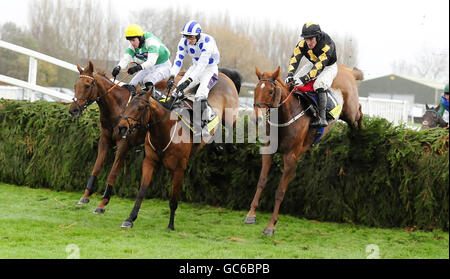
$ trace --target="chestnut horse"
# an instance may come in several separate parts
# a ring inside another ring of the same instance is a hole
[[[107,186],[101,202],[94,211],[97,215],[105,212],[104,207],[109,203],[115,181],[123,161],[128,150],[133,147],[144,143],[145,133],[145,129],[139,129],[125,140],[118,136],[118,130],[116,126],[119,122],[121,114],[129,101],[130,93],[125,87],[118,87],[112,88],[115,84],[111,81],[102,73],[95,73],[93,63],[89,60],[88,66],[83,70],[78,64],[77,67],[80,73],[79,78],[74,87],[75,91],[75,95],[74,100],[70,106],[69,111],[74,117],[80,117],[83,111],[92,103],[97,102],[100,112],[100,138],[98,144],[98,152],[96,161],[84,193],[78,204],[84,204],[89,203],[89,196],[96,191],[97,177],[106,158],[108,150],[117,145],[117,150],[113,165],[107,179]]]
[[[135,204],[129,216],[122,224],[122,228],[129,228],[133,227],[133,223],[136,219],[146,192],[151,182],[154,170],[158,165],[162,164],[166,169],[170,170],[172,177],[172,190],[169,204],[170,208],[170,218],[168,229],[174,230],[174,218],[177,207],[186,167],[190,157],[204,146],[208,139],[204,139],[199,143],[193,143],[191,134],[182,129],[181,121],[174,111],[170,111],[165,108],[157,101],[151,97],[151,92],[146,92],[134,97],[124,112],[123,117],[119,123],[119,130],[121,135],[125,135],[136,126],[144,126],[148,129],[145,140],[145,157],[142,166],[142,179]],[[217,82],[211,90],[208,97],[208,101],[219,117],[220,121],[228,127],[235,126],[238,110],[238,91],[234,82],[223,73],[219,73],[219,77]],[[225,112],[233,114],[225,116]]]
[[[258,121],[263,120],[261,106],[265,104],[266,108],[278,108],[278,123],[291,123],[278,129],[278,147],[277,152],[281,153],[283,158],[284,168],[280,183],[276,191],[274,211],[269,223],[264,230],[263,234],[273,236],[278,218],[278,213],[289,183],[294,173],[296,163],[302,153],[310,149],[317,137],[317,128],[310,128],[311,117],[307,114],[303,114],[300,118],[295,117],[302,114],[306,109],[302,103],[289,92],[289,86],[282,82],[280,76],[280,66],[275,72],[261,73],[256,67],[256,74],[259,80],[254,92],[254,114],[258,117]],[[332,89],[337,97],[343,99],[343,107],[341,113],[340,118],[348,123],[353,130],[356,121],[360,129],[362,125],[362,116],[361,107],[359,103],[358,96],[356,77],[362,78],[362,72],[357,70],[353,71],[349,68],[345,66],[339,65],[338,69],[338,73],[332,85]],[[252,224],[256,222],[256,212],[261,194],[267,182],[267,178],[271,165],[273,154],[262,154],[262,166],[256,192],[249,211],[243,223]],[[332,120],[324,130],[322,136],[326,134],[338,120]]]

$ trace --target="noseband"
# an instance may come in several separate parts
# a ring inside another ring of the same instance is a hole
[[[150,101],[138,95],[133,98],[133,100],[141,100],[145,102],[145,109],[144,111],[138,119],[131,116],[123,116],[121,113],[121,118],[125,119],[126,120],[129,127],[127,134],[128,135],[129,135],[134,132],[137,128],[139,128],[143,127],[142,125],[143,119],[149,109],[151,111]],[[130,119],[136,122],[136,124],[132,125],[129,121],[129,119]],[[150,125],[150,123],[146,123],[145,128],[147,128],[147,130]]]
[[[141,128],[145,128],[147,130],[152,126],[162,121],[169,115],[167,111],[166,110],[165,117],[152,123],[148,123],[144,125],[142,125],[143,119],[145,115],[146,115],[148,110],[152,111],[150,102],[148,99],[141,97],[143,94],[134,97],[133,100],[141,100],[145,102],[146,103],[145,108],[145,110],[138,119],[135,118],[131,116],[123,116],[123,114],[119,115],[122,116],[120,117],[126,120],[129,127],[127,134],[128,136],[132,133],[137,129]],[[136,124],[132,125],[129,121],[129,119],[130,119],[136,122]]]

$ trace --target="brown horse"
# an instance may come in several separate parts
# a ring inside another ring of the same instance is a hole
[[[186,167],[189,159],[193,154],[204,146],[207,139],[202,140],[200,143],[193,143],[190,133],[183,130],[181,121],[174,111],[170,111],[163,107],[159,102],[152,98],[150,92],[144,92],[144,93],[134,97],[126,109],[119,123],[120,134],[125,135],[136,126],[146,126],[148,130],[145,140],[145,156],[142,167],[142,179],[136,201],[135,205],[129,216],[122,224],[122,228],[131,228],[136,219],[145,194],[150,184],[155,168],[160,164],[170,171],[172,176],[172,189],[170,201],[170,219],[168,228],[174,231],[174,218],[177,207]],[[208,101],[214,109],[219,117],[220,121],[228,127],[234,126],[237,118],[238,108],[238,92],[235,85],[232,80],[222,73],[219,73],[219,78],[217,83],[211,90],[208,97]],[[232,112],[231,118],[228,113]],[[227,111],[227,114],[225,118],[225,111]]]
[[[280,183],[276,191],[275,198],[275,204],[273,214],[269,223],[263,232],[266,235],[273,235],[278,217],[278,213],[289,183],[291,178],[294,173],[296,163],[301,154],[310,149],[317,137],[317,128],[310,128],[311,117],[307,114],[303,114],[307,108],[296,98],[289,94],[289,87],[280,80],[280,66],[275,72],[260,73],[256,67],[256,74],[259,80],[254,92],[254,115],[258,116],[258,120],[263,120],[261,106],[265,104],[265,108],[278,108],[278,122],[287,124],[278,129],[278,138],[270,137],[271,141],[278,140],[278,147],[277,151],[281,153],[283,158],[284,169]],[[362,116],[361,107],[358,100],[358,95],[356,77],[357,71],[353,72],[350,68],[343,66],[339,66],[337,75],[333,83],[332,88],[337,97],[343,99],[343,107],[340,117],[344,120],[353,128],[356,121],[361,129],[362,124]],[[252,224],[256,222],[256,212],[261,194],[267,182],[267,178],[271,165],[273,154],[262,154],[262,166],[256,192],[249,211],[244,223],[248,224]],[[329,122],[328,126],[324,128],[322,137],[333,127],[337,120]],[[266,128],[269,129],[269,123]]]
[[[96,161],[84,193],[78,204],[85,204],[89,202],[89,196],[96,191],[97,177],[105,160],[108,150],[117,144],[117,150],[114,162],[107,180],[108,184],[101,202],[94,211],[97,215],[105,212],[104,207],[109,203],[115,181],[124,159],[127,152],[130,148],[144,143],[145,133],[145,129],[139,129],[125,140],[119,137],[117,126],[119,122],[121,114],[129,101],[130,93],[127,89],[120,87],[111,88],[115,85],[103,73],[95,73],[93,63],[89,61],[88,66],[83,70],[78,64],[77,67],[80,73],[79,78],[74,87],[75,91],[75,97],[68,111],[75,117],[80,117],[83,111],[91,104],[95,102],[98,104],[100,112],[100,138],[98,144],[98,152]]]
[[[422,118],[423,118],[422,127],[421,125],[421,130],[424,130],[436,127],[439,127],[443,128],[447,127],[447,123],[443,119],[438,112],[439,110],[439,106],[435,107],[429,107],[426,103],[426,110]]]

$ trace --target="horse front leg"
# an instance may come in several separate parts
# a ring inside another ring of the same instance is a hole
[[[185,170],[181,168],[177,169],[172,172],[172,191],[170,200],[169,204],[170,208],[170,218],[168,228],[170,230],[174,230],[174,224],[175,212],[178,206],[178,202],[180,193],[182,186],[184,175]]]
[[[113,165],[110,172],[108,176],[107,183],[108,183],[101,201],[93,213],[96,214],[103,214],[105,211],[105,206],[110,202],[111,196],[113,192],[113,187],[115,182],[117,178],[118,172],[119,172],[129,148],[128,142],[126,140],[122,140],[118,142],[118,146]]]
[[[275,200],[274,211],[269,223],[263,232],[264,235],[273,236],[275,229],[275,224],[277,223],[280,206],[283,200],[289,183],[294,173],[296,164],[298,157],[292,154],[283,154],[284,168],[282,177],[276,191]]]
[[[265,187],[267,183],[267,179],[271,166],[273,155],[274,154],[263,154],[262,157],[262,166],[257,186],[257,189],[252,202],[251,207],[244,221],[245,224],[254,224],[256,221],[256,210],[259,206],[259,202],[262,192]]]
[[[142,179],[135,204],[128,218],[122,223],[121,228],[133,228],[133,223],[137,218],[141,205],[150,184],[155,167],[155,162],[150,159],[146,156],[143,161],[142,170]]]
[[[105,160],[110,144],[108,139],[105,135],[101,135],[98,145],[98,153],[97,158],[92,171],[91,176],[88,181],[85,191],[83,195],[77,204],[80,205],[89,203],[89,196],[93,194],[96,190],[97,186],[97,177],[101,169],[102,165]]]

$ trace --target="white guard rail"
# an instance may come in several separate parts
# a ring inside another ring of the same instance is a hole
[[[381,117],[387,119],[387,120],[396,124],[407,123],[408,121],[408,116],[409,106],[408,101],[404,100],[381,99],[377,98],[367,97],[359,97],[359,101],[362,106],[362,112],[367,115],[375,117]]]
[[[14,85],[22,87],[30,90],[30,101],[35,101],[36,99],[34,91],[40,92],[51,96],[59,98],[66,101],[72,101],[72,97],[54,90],[44,87],[36,85],[37,75],[37,59],[62,67],[75,72],[78,72],[77,67],[74,65],[69,63],[52,57],[35,51],[0,40],[0,47],[26,55],[30,57],[29,61],[28,82],[6,76],[4,75],[0,75],[0,81],[5,83]]]

